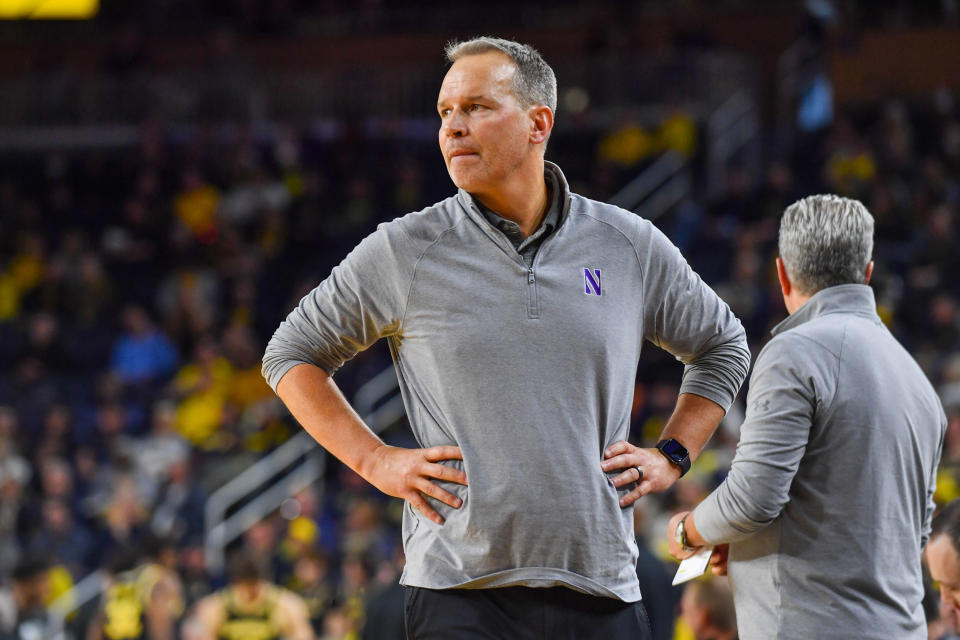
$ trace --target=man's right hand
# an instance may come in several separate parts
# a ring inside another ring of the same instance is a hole
[[[466,472],[438,463],[443,460],[463,460],[462,453],[458,446],[438,446],[422,449],[411,449],[382,445],[370,455],[369,463],[365,464],[361,474],[365,479],[384,493],[407,501],[420,512],[438,524],[443,524],[444,520],[430,505],[424,496],[428,496],[454,508],[459,508],[462,503],[461,499],[437,485],[432,479],[437,479],[467,486]]]
[[[424,496],[429,496],[454,508],[460,508],[462,500],[435,484],[434,479],[467,485],[465,472],[438,463],[444,460],[463,460],[461,449],[456,446],[437,446],[424,449],[412,449],[393,447],[385,444],[371,431],[348,403],[330,376],[317,366],[301,363],[289,370],[276,386],[278,395],[305,430],[325,449],[384,493],[407,501],[420,512],[440,525],[444,520],[430,505]]]

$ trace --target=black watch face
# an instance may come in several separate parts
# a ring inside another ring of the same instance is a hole
[[[666,455],[672,459],[679,461],[687,458],[689,454],[685,447],[675,440],[670,439],[663,442],[660,448]]]

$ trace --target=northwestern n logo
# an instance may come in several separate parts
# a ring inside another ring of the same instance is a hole
[[[584,268],[584,275],[585,295],[602,295],[601,274],[601,269],[594,269]]]

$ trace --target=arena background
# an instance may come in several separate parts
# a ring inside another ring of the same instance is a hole
[[[224,584],[224,559],[235,550],[258,559],[274,581],[306,597],[318,635],[328,639],[403,637],[388,634],[402,561],[398,502],[387,499],[313,445],[280,406],[259,375],[262,348],[282,318],[376,224],[440,200],[454,191],[437,149],[435,98],[445,68],[441,50],[447,40],[489,33],[534,44],[557,71],[561,99],[547,157],[561,166],[575,191],[635,210],[661,227],[744,322],[755,355],[784,313],[773,267],[777,222],[783,207],[802,195],[828,191],[862,199],[877,219],[875,289],[882,317],[935,382],[951,420],[936,494],[940,504],[960,495],[960,245],[957,226],[960,201],[960,10],[955,0],[642,2],[507,2],[476,6],[426,1],[172,0],[142,3],[101,0],[90,19],[25,19],[44,3],[0,0],[0,77],[0,573],[8,587],[15,567],[42,558],[48,565],[44,615],[68,638],[81,638],[118,553],[136,549],[142,562],[164,563],[180,577],[188,606]],[[692,638],[683,621],[673,627],[679,592],[670,588],[662,531],[671,511],[693,505],[721,480],[732,456],[743,411],[740,399],[691,473],[666,495],[645,498],[637,512],[641,580],[657,638]],[[336,379],[374,429],[392,444],[412,444],[386,348],[379,344],[344,367]],[[635,442],[653,443],[677,397],[680,366],[651,346],[638,370],[632,427]],[[932,587],[928,617],[939,615]]]

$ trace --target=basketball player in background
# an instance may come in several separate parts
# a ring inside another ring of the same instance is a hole
[[[194,640],[313,640],[314,635],[310,622],[308,608],[302,598],[290,591],[265,580],[259,567],[252,559],[237,554],[230,566],[230,581],[228,586],[199,601],[194,613],[185,630],[184,637]]]

